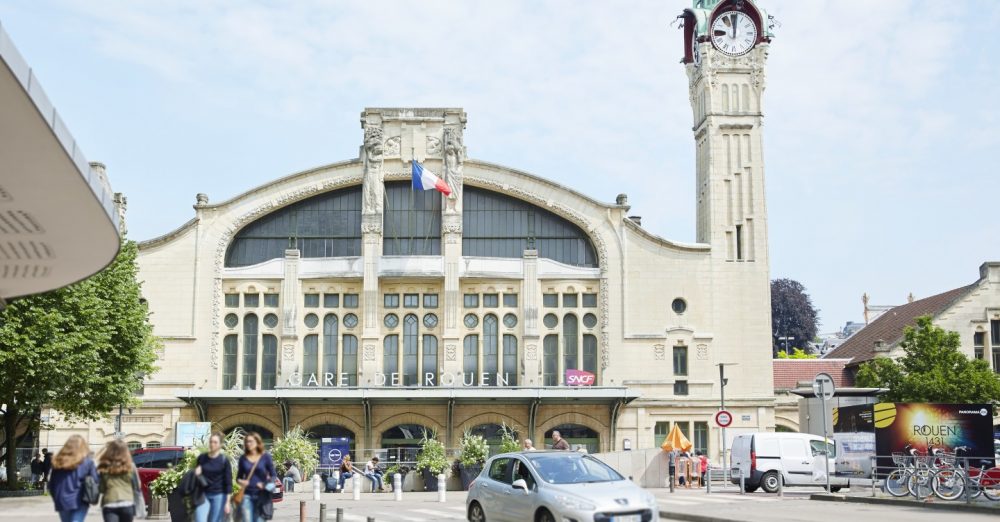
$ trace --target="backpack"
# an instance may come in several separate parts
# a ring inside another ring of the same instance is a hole
[[[84,477],[81,488],[81,500],[88,505],[95,505],[99,502],[100,496],[100,488],[98,483],[91,474],[87,473]]]

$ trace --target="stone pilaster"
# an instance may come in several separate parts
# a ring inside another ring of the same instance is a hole
[[[524,250],[523,261],[522,315],[524,323],[523,343],[524,381],[525,385],[541,385],[541,347],[538,322],[540,295],[540,287],[538,277],[538,251],[533,249]]]
[[[284,268],[284,276],[281,293],[282,305],[281,352],[278,382],[282,384],[287,383],[292,373],[298,370],[296,354],[297,338],[298,310],[301,300],[301,284],[299,279],[300,251],[296,249],[289,249],[285,251]]]

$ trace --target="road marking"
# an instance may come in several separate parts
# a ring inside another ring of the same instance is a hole
[[[455,516],[450,513],[445,512],[436,510],[426,509],[413,509],[409,511],[429,515],[436,517],[446,517]]]

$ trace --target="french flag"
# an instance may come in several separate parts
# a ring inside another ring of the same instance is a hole
[[[415,160],[412,160],[412,185],[414,189],[423,190],[429,190],[434,189],[442,193],[447,196],[450,196],[452,192],[451,188],[442,180],[431,171],[423,166]]]

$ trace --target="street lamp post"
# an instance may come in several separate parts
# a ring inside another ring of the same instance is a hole
[[[783,336],[776,338],[780,341],[783,341],[785,350],[786,356],[789,355],[788,346],[788,341],[794,339],[794,337],[790,336]]]
[[[725,391],[724,389],[728,381],[725,377],[725,366],[733,366],[739,363],[718,363],[720,380],[720,411],[725,409]],[[726,428],[721,426],[721,434],[722,440],[721,444],[722,448],[721,457],[721,463],[723,467],[723,470],[727,469],[726,458]]]

